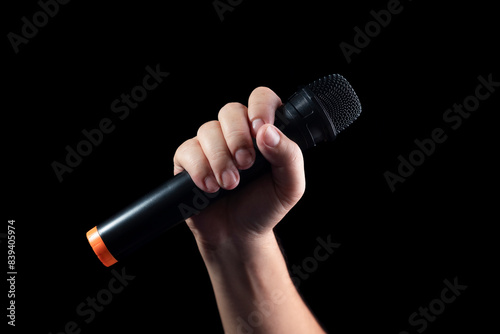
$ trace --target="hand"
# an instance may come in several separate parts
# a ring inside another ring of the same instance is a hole
[[[274,227],[298,201],[304,193],[305,183],[302,152],[298,146],[273,125],[275,111],[282,103],[279,97],[268,88],[260,87],[254,90],[249,97],[248,108],[238,103],[229,103],[220,110],[217,121],[207,122],[199,128],[197,136],[184,142],[177,150],[174,157],[174,175],[186,170],[199,188],[209,193],[214,193],[220,188],[231,190],[237,187],[240,181],[238,169],[243,170],[251,167],[255,158],[255,152],[251,138],[256,138],[258,149],[271,164],[271,173],[265,175],[247,185],[244,190],[229,194],[216,202],[199,214],[187,220],[188,225],[194,234],[201,251],[215,250],[224,242],[246,243],[269,235]]]

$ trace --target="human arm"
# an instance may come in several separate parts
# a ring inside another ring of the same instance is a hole
[[[305,187],[303,160],[299,147],[273,126],[275,110],[281,105],[281,101],[271,89],[260,87],[253,91],[249,99],[248,107],[232,102],[221,109],[218,120],[206,123],[199,128],[197,136],[180,145],[174,158],[174,174],[187,170],[198,187],[212,194],[220,188],[231,190],[239,185],[238,169],[248,169],[256,158],[251,137],[256,139],[259,150],[271,165],[271,172],[246,186],[244,190],[221,199],[197,216],[190,218],[187,222],[194,235],[210,276],[224,328],[227,333],[325,333],[301,298],[291,280],[284,260],[275,238],[273,228],[297,202],[303,194]]]

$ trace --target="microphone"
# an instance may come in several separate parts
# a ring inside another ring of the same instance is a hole
[[[221,189],[215,193],[206,193],[196,186],[187,172],[183,171],[123,210],[87,232],[86,236],[93,250],[104,265],[108,267],[129,255],[167,230],[200,212],[222,196],[230,195],[231,191]],[[361,114],[361,105],[357,95],[347,80],[339,74],[333,74],[317,80],[294,93],[285,104],[276,110],[274,125],[280,129],[285,135],[298,144],[302,151],[315,146],[319,143],[333,141],[339,133],[349,126]],[[270,170],[270,165],[258,150],[254,140],[256,151],[255,163],[249,169],[240,171],[240,187]]]

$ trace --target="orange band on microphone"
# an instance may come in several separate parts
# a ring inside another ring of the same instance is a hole
[[[112,265],[117,262],[118,262],[109,251],[106,246],[99,234],[96,226],[87,232],[86,236],[93,250],[102,263],[107,267]]]

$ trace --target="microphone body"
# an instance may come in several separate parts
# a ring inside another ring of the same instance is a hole
[[[87,237],[94,251],[104,265],[109,266],[126,257],[142,246],[154,239],[166,231],[194,215],[199,213],[213,202],[231,192],[223,189],[215,193],[206,193],[196,186],[187,172],[183,171],[110,218],[87,232]],[[307,85],[291,96],[287,103],[276,110],[275,121],[274,125],[282,131],[285,135],[298,144],[301,150],[306,150],[323,141],[331,141],[335,139],[337,132],[331,118],[327,114],[324,106],[311,89]],[[249,169],[240,171],[240,187],[270,170],[270,165],[258,150],[254,140],[254,145],[256,149],[256,158],[254,164]]]

